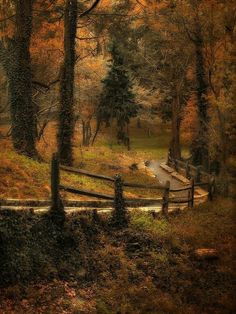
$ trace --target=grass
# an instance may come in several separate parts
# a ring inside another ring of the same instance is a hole
[[[120,173],[126,181],[153,185],[156,184],[156,180],[143,170],[139,171],[130,171],[129,166],[134,163],[138,163],[152,159],[165,159],[170,135],[168,127],[165,130],[162,125],[162,134],[159,129],[160,127],[160,122],[156,128],[155,124],[152,128],[152,136],[148,138],[147,127],[144,123],[141,129],[137,129],[134,123],[131,126],[131,151],[129,151],[123,146],[117,145],[114,139],[112,150],[109,146],[109,129],[103,129],[99,135],[95,146],[91,147],[80,147],[81,137],[77,128],[74,141],[74,163],[75,167],[81,167],[92,172],[113,176],[117,173]],[[0,139],[1,150],[0,153],[0,198],[33,198],[37,199],[50,197],[50,169],[49,165],[51,156],[55,150],[56,144],[56,123],[50,123],[46,129],[44,137],[38,144],[38,149],[45,162],[40,163],[29,159],[14,152],[9,140]],[[78,176],[62,173],[61,181],[65,184],[89,190],[111,194],[113,193],[113,186],[108,183],[82,176]],[[135,190],[127,189],[125,196],[136,197],[153,197],[153,190]],[[78,198],[72,195],[64,194],[64,197],[71,198]],[[7,128],[6,126],[1,126],[2,133]],[[160,191],[155,191],[155,196],[159,195]],[[87,197],[79,197],[83,200]]]
[[[72,314],[76,313],[101,314],[109,313],[136,314],[176,313],[201,314],[215,313],[220,314],[234,313],[235,263],[234,255],[236,235],[235,230],[235,202],[224,199],[219,199],[214,202],[205,204],[167,219],[154,219],[146,213],[136,211],[132,212],[129,227],[123,230],[108,229],[109,217],[101,215],[101,224],[95,225],[91,217],[74,214],[67,217],[65,227],[61,230],[45,217],[29,214],[12,214],[5,212],[0,214],[0,231],[1,237],[0,248],[2,255],[0,266],[1,283],[8,282],[8,286],[0,290],[0,312],[4,314],[13,313],[61,313]],[[193,254],[195,248],[216,248],[220,259],[198,261]]]

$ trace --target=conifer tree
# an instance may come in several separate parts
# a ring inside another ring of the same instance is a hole
[[[138,106],[135,102],[135,97],[132,91],[132,83],[130,79],[128,71],[125,66],[125,63],[121,48],[119,47],[117,43],[113,41],[111,45],[110,52],[112,57],[109,71],[106,78],[102,81],[104,85],[102,91],[100,104],[98,110],[98,114],[101,120],[106,122],[110,121],[111,128],[112,126],[112,121],[115,119],[117,123],[117,139],[118,143],[123,143],[129,147],[129,143],[128,126],[131,118],[136,116],[138,112]]]

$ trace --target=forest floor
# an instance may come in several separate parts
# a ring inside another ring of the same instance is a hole
[[[150,214],[137,211],[131,213],[129,227],[122,230],[114,229],[109,225],[109,215],[102,215],[97,223],[91,217],[77,214],[68,215],[65,225],[62,229],[52,223],[48,217],[25,213],[0,212],[1,251],[0,270],[1,285],[0,294],[0,314],[59,314],[118,314],[160,314],[164,313],[209,314],[227,314],[235,312],[235,247],[236,241],[234,208],[235,202],[219,198],[215,202],[202,204],[192,210],[187,210],[172,216],[167,220],[163,218],[154,219]],[[193,251],[200,248],[214,248],[217,252],[217,259],[197,259]]]

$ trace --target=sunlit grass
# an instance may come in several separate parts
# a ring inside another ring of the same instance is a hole
[[[153,159],[162,160],[166,160],[170,139],[170,130],[167,124],[155,124],[151,125],[151,136],[147,130],[149,125],[144,122],[141,129],[136,128],[136,122],[132,121],[130,129],[131,150],[129,152],[126,147],[122,145],[118,145],[115,136],[115,132],[113,132],[112,147],[111,149],[110,128],[103,128],[99,134],[94,146],[86,147],[81,146],[81,135],[76,128],[74,143],[74,166],[82,168],[95,173],[113,176],[117,173],[121,174],[124,180],[130,182],[153,185],[157,183],[156,179],[150,176],[145,170],[139,171],[132,171],[128,168],[134,163],[139,163],[144,161]],[[39,151],[44,161],[40,163],[27,158],[14,152],[9,140],[1,140],[0,165],[0,197],[7,198],[50,198],[50,161],[52,153],[56,151],[56,138],[57,126],[54,121],[47,126],[44,137],[38,144]],[[110,194],[114,194],[114,188],[112,184],[79,175],[67,174],[63,172],[61,174],[61,183],[79,188]],[[126,189],[124,194],[128,197],[158,197],[161,192],[157,190],[148,190]],[[85,197],[65,194],[65,197],[81,199],[85,199]]]

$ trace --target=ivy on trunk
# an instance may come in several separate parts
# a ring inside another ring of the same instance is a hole
[[[76,61],[76,54],[75,50],[76,34],[78,13],[77,10],[77,0],[67,0],[66,2],[64,20],[64,59],[63,64],[61,69],[60,88],[60,105],[59,120],[58,143],[58,147],[60,158],[60,163],[67,165],[72,165],[73,159],[72,143],[74,131],[74,119],[75,121],[74,112],[74,69]]]
[[[15,150],[20,153],[33,158],[38,157],[35,143],[37,135],[37,129],[36,114],[32,99],[32,75],[30,51],[30,44],[32,29],[32,0],[17,0],[15,3],[15,32],[13,38],[7,40],[7,46],[5,49],[5,57],[2,56],[1,60],[6,71],[9,83],[10,101],[10,111],[12,124],[11,129],[12,142]],[[4,49],[3,44],[2,43],[0,49]]]

